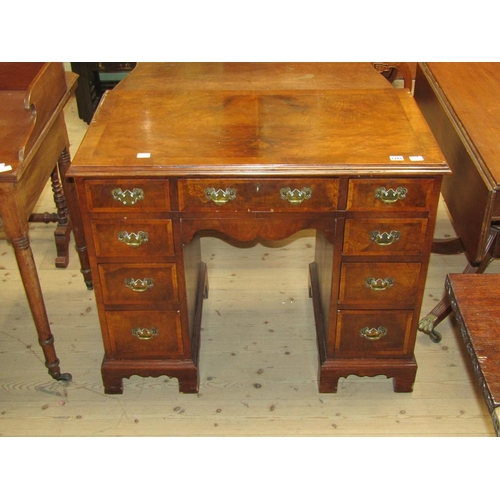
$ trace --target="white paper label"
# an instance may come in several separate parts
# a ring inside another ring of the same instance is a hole
[[[151,153],[143,152],[139,153],[137,153],[137,158],[149,158],[151,157]]]
[[[4,163],[0,163],[0,172],[4,172],[11,171],[12,169],[11,165],[7,165]]]
[[[424,157],[419,155],[417,156],[411,156],[409,157],[411,161],[424,161]]]
[[[393,161],[404,161],[404,157],[402,156],[396,155],[392,155],[391,157],[390,155],[390,160]]]

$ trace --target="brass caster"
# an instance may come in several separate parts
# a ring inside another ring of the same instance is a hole
[[[436,330],[432,330],[429,334],[429,336],[432,342],[436,343],[440,343],[442,339],[442,335],[437,331]]]
[[[72,375],[69,373],[63,373],[58,376],[53,378],[58,381],[69,382],[73,381],[72,380]]]
[[[438,317],[432,314],[429,314],[419,322],[418,330],[429,336],[432,342],[437,343],[441,342],[442,336],[438,331],[434,330],[434,324],[437,318]]]

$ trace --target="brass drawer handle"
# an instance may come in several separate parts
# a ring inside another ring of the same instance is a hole
[[[393,230],[389,233],[385,232],[375,231],[370,232],[370,240],[380,246],[388,246],[400,240],[400,232]]]
[[[372,291],[384,291],[394,286],[394,279],[389,277],[384,279],[380,278],[376,279],[376,278],[371,277],[365,279],[365,286],[369,287]]]
[[[141,328],[137,327],[132,329],[132,335],[138,339],[141,340],[150,340],[159,335],[158,329],[154,328],[149,329],[145,328]]]
[[[369,340],[378,340],[380,339],[388,333],[387,329],[381,326],[377,328],[373,328],[365,327],[361,329],[360,328],[359,335],[362,337]]]
[[[154,280],[150,278],[146,278],[142,280],[139,279],[128,278],[124,280],[125,286],[135,292],[144,292],[149,289],[154,287]]]
[[[407,192],[407,188],[403,187],[398,187],[395,189],[390,188],[386,189],[384,186],[379,188],[375,189],[375,198],[378,199],[387,204],[392,204],[398,201],[398,200],[402,200],[406,198]]]
[[[144,190],[137,188],[133,188],[132,191],[128,190],[123,191],[120,187],[111,191],[113,198],[124,205],[133,205],[139,201],[144,199]]]
[[[139,247],[144,243],[148,242],[148,233],[143,231],[139,231],[138,233],[128,233],[127,231],[123,231],[118,234],[118,240],[128,246],[133,247]]]
[[[220,189],[216,190],[215,188],[205,188],[205,195],[206,199],[213,201],[217,205],[223,205],[236,198],[236,190],[232,188],[228,188],[224,190]]]
[[[280,193],[281,199],[286,200],[293,205],[301,204],[302,202],[311,198],[312,194],[312,190],[307,187],[303,187],[302,190],[296,189],[292,189],[288,187],[280,189]]]

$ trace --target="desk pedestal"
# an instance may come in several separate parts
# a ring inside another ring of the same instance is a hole
[[[214,232],[239,242],[284,239],[303,229],[314,229],[316,233],[315,259],[310,265],[309,289],[315,318],[319,357],[319,391],[336,393],[339,378],[351,375],[366,376],[385,375],[392,378],[395,392],[411,392],[417,369],[413,349],[428,264],[441,177],[389,178],[380,177],[352,178],[346,176],[326,178],[226,179],[205,179],[163,178],[148,181],[133,178],[107,179],[78,179],[77,185],[90,256],[105,350],[102,373],[106,393],[122,393],[122,379],[135,375],[176,377],[182,392],[197,392],[198,385],[199,349],[203,306],[209,307],[207,268],[201,257],[200,237]],[[207,185],[220,185],[229,193],[236,192],[247,198],[238,201],[244,208],[231,207],[231,201],[217,204],[207,196]],[[316,198],[293,203],[279,195],[286,186],[305,186],[304,191],[316,193]],[[376,196],[381,187],[395,192],[400,188],[412,194],[399,201],[389,203]],[[255,211],[261,201],[269,204],[267,210]],[[267,192],[279,194],[268,198]]]

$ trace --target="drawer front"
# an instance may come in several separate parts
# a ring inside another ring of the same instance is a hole
[[[339,312],[336,335],[335,350],[335,355],[339,357],[369,358],[376,357],[397,357],[409,353],[409,343],[412,320],[412,311],[382,311],[378,312],[358,311]]]
[[[433,179],[411,179],[403,178],[401,179],[351,179],[349,182],[347,209],[356,210],[397,211],[428,210],[430,206],[434,183]]]
[[[108,221],[92,221],[91,224],[95,248],[97,256],[132,257],[149,257],[170,256],[174,254],[172,226],[172,220],[151,221],[139,220],[112,220]]]
[[[119,211],[164,211],[170,209],[169,182],[164,180],[160,181],[151,180],[115,179],[117,180],[91,181],[86,182],[87,204],[90,211],[104,211],[108,212]]]
[[[268,179],[264,180],[218,179],[209,180],[205,179],[179,180],[179,203],[181,211],[208,212],[218,211],[225,212],[252,211],[286,212],[331,211],[337,209],[338,191],[338,179]]]
[[[422,255],[423,243],[426,239],[427,225],[427,219],[347,219],[345,223],[343,255]]]
[[[158,302],[178,302],[177,277],[175,264],[106,264],[98,266],[104,303],[108,305],[129,304],[142,304]]]
[[[349,304],[349,306],[361,306],[373,308],[386,307],[412,307],[417,297],[418,285],[421,267],[420,263],[382,263],[364,262],[362,263],[343,263],[341,271],[341,286],[339,300],[341,304]]]
[[[106,317],[112,352],[106,354],[108,358],[121,359],[180,359],[183,354],[180,315],[177,311],[115,311],[106,313]]]

